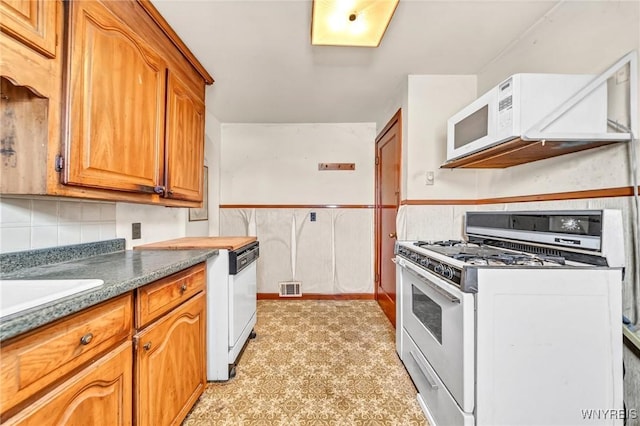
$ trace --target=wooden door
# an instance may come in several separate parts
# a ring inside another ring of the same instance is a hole
[[[167,120],[166,124],[167,140],[167,162],[166,177],[167,197],[175,199],[194,201],[203,201],[203,181],[205,108],[203,100],[204,82],[196,93],[173,73],[169,71],[168,78],[167,107]],[[203,96],[197,96],[200,91]]]
[[[132,30],[110,12],[105,3],[93,2],[69,2],[70,12],[70,61],[67,78],[70,89],[68,128],[66,146],[67,156],[63,181],[67,184],[135,192],[161,192],[163,162],[166,79],[166,66],[162,59]]]
[[[206,385],[205,312],[204,293],[200,293],[164,316],[136,335],[136,373],[135,388],[137,424],[158,426],[180,424],[191,408],[203,392]]]
[[[0,0],[0,30],[10,35],[28,47],[50,58],[54,58],[56,51],[56,42],[57,2],[50,0]]]
[[[376,284],[375,297],[384,312],[395,327],[396,309],[396,284],[395,265],[392,260],[394,256],[394,247],[396,239],[396,216],[398,211],[400,194],[401,136],[401,110],[398,111],[376,138],[376,177],[375,190],[376,194],[375,211],[375,236],[376,246],[375,250]]]
[[[129,340],[88,366],[40,399],[32,403],[26,408],[15,416],[10,418],[4,425],[37,426],[57,425],[74,426],[84,426],[90,424],[96,426],[126,426],[132,424],[132,344]]]

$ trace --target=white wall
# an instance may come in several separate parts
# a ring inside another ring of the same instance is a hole
[[[477,79],[475,75],[409,75],[398,87],[397,95],[388,101],[383,113],[377,120],[377,134],[381,131],[398,109],[402,109],[402,142],[401,200],[475,198],[476,186],[476,170],[466,170],[453,174],[447,169],[439,169],[446,160],[447,119],[473,100],[476,96]],[[434,185],[426,185],[426,174],[429,170],[434,173]]]
[[[188,221],[188,212],[185,231],[187,236],[215,236],[219,234],[219,184],[220,162],[220,122],[207,110],[205,125],[205,141],[204,164],[208,169],[208,179],[207,184],[208,192],[206,197],[208,208],[208,220]]]
[[[447,199],[474,198],[476,193],[476,170],[458,170],[452,174],[450,169],[439,168],[446,160],[447,119],[474,99],[476,94],[476,76],[464,76],[409,75],[408,80],[408,92],[407,131],[403,138],[404,164],[406,187],[406,199]],[[434,185],[426,185],[426,174],[429,170],[434,173]]]
[[[126,238],[126,249],[131,249],[136,246],[149,243],[182,237],[186,235],[186,225],[188,210],[184,208],[171,208],[159,206],[118,202],[116,205],[116,233],[119,238]],[[141,223],[141,239],[132,240],[132,223]]]
[[[374,205],[374,191],[375,123],[340,123],[335,124],[222,124],[221,204],[268,205],[288,204],[302,205],[298,208],[222,208],[221,213],[221,235],[256,235],[260,243],[261,255],[258,265],[258,291],[262,293],[277,293],[280,281],[301,280],[303,293],[337,294],[352,293],[373,293],[373,208],[306,208],[305,205]],[[322,162],[343,162],[356,164],[356,171],[318,171],[318,164]],[[312,222],[310,218],[312,212],[316,214],[316,221]]]
[[[209,225],[208,234],[203,235],[218,236],[220,229],[220,213],[219,209],[220,201],[220,190],[221,186],[220,182],[221,170],[221,144],[222,146],[221,124],[217,118],[209,111],[207,110],[205,126],[206,140],[205,151],[206,161],[209,168],[209,190],[208,194],[209,198]]]
[[[620,1],[610,2],[582,2],[565,2],[555,9],[551,16],[543,20],[498,57],[486,66],[478,76],[480,94],[512,74],[520,72],[543,72],[599,74],[629,51],[640,48],[640,3]],[[621,144],[614,147],[605,147],[549,159],[501,170],[481,170],[478,174],[478,198],[485,198],[559,192],[627,186],[631,185],[630,174],[628,144]]]
[[[224,235],[256,235],[260,243],[260,258],[258,262],[258,293],[279,293],[279,281],[302,281],[302,293],[331,294],[360,293],[373,293],[373,209],[349,208],[288,208],[228,209],[221,209],[221,225]],[[313,211],[316,215],[316,222],[310,222],[310,215]]]
[[[599,73],[625,54],[639,47],[640,40],[639,15],[640,3],[636,1],[567,1],[555,8],[550,15],[524,34],[478,73],[478,94],[482,93],[512,74],[522,72]]]
[[[10,252],[97,241],[116,238],[116,208],[115,203],[94,202],[46,197],[28,198],[24,197],[14,198],[5,196],[0,199],[0,252]]]
[[[335,124],[222,124],[221,204],[374,204],[374,151],[375,123],[339,123]],[[356,171],[318,171],[318,163],[355,163]]]

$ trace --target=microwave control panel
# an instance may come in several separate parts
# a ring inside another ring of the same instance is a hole
[[[501,134],[503,130],[512,128],[513,122],[513,79],[509,78],[499,86],[498,95],[498,126]]]

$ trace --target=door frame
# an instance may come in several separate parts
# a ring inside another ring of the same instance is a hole
[[[398,137],[396,151],[396,161],[398,165],[398,169],[396,170],[398,186],[398,195],[396,199],[396,212],[400,205],[402,181],[402,108],[399,108],[376,137],[374,146],[375,168],[375,187],[374,192],[375,196],[374,207],[374,297],[377,302],[379,297],[378,291],[379,283],[381,279],[381,255],[383,236],[381,233],[381,193],[382,167],[378,154],[378,145],[391,128],[397,123],[398,127],[397,133]]]

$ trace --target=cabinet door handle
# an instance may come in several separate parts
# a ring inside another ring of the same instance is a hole
[[[92,340],[94,336],[92,333],[88,333],[81,337],[80,342],[81,345],[88,345]]]
[[[389,238],[396,238],[397,236],[397,234],[395,233],[389,233]]]
[[[186,292],[187,288],[187,285],[186,284],[182,284],[180,288],[180,291],[182,294]]]
[[[163,186],[155,186],[153,189],[153,191],[157,194],[164,194],[166,188]]]
[[[149,342],[145,344],[144,343],[143,347],[146,351],[150,350],[150,349],[152,345],[152,344],[153,343]]]

